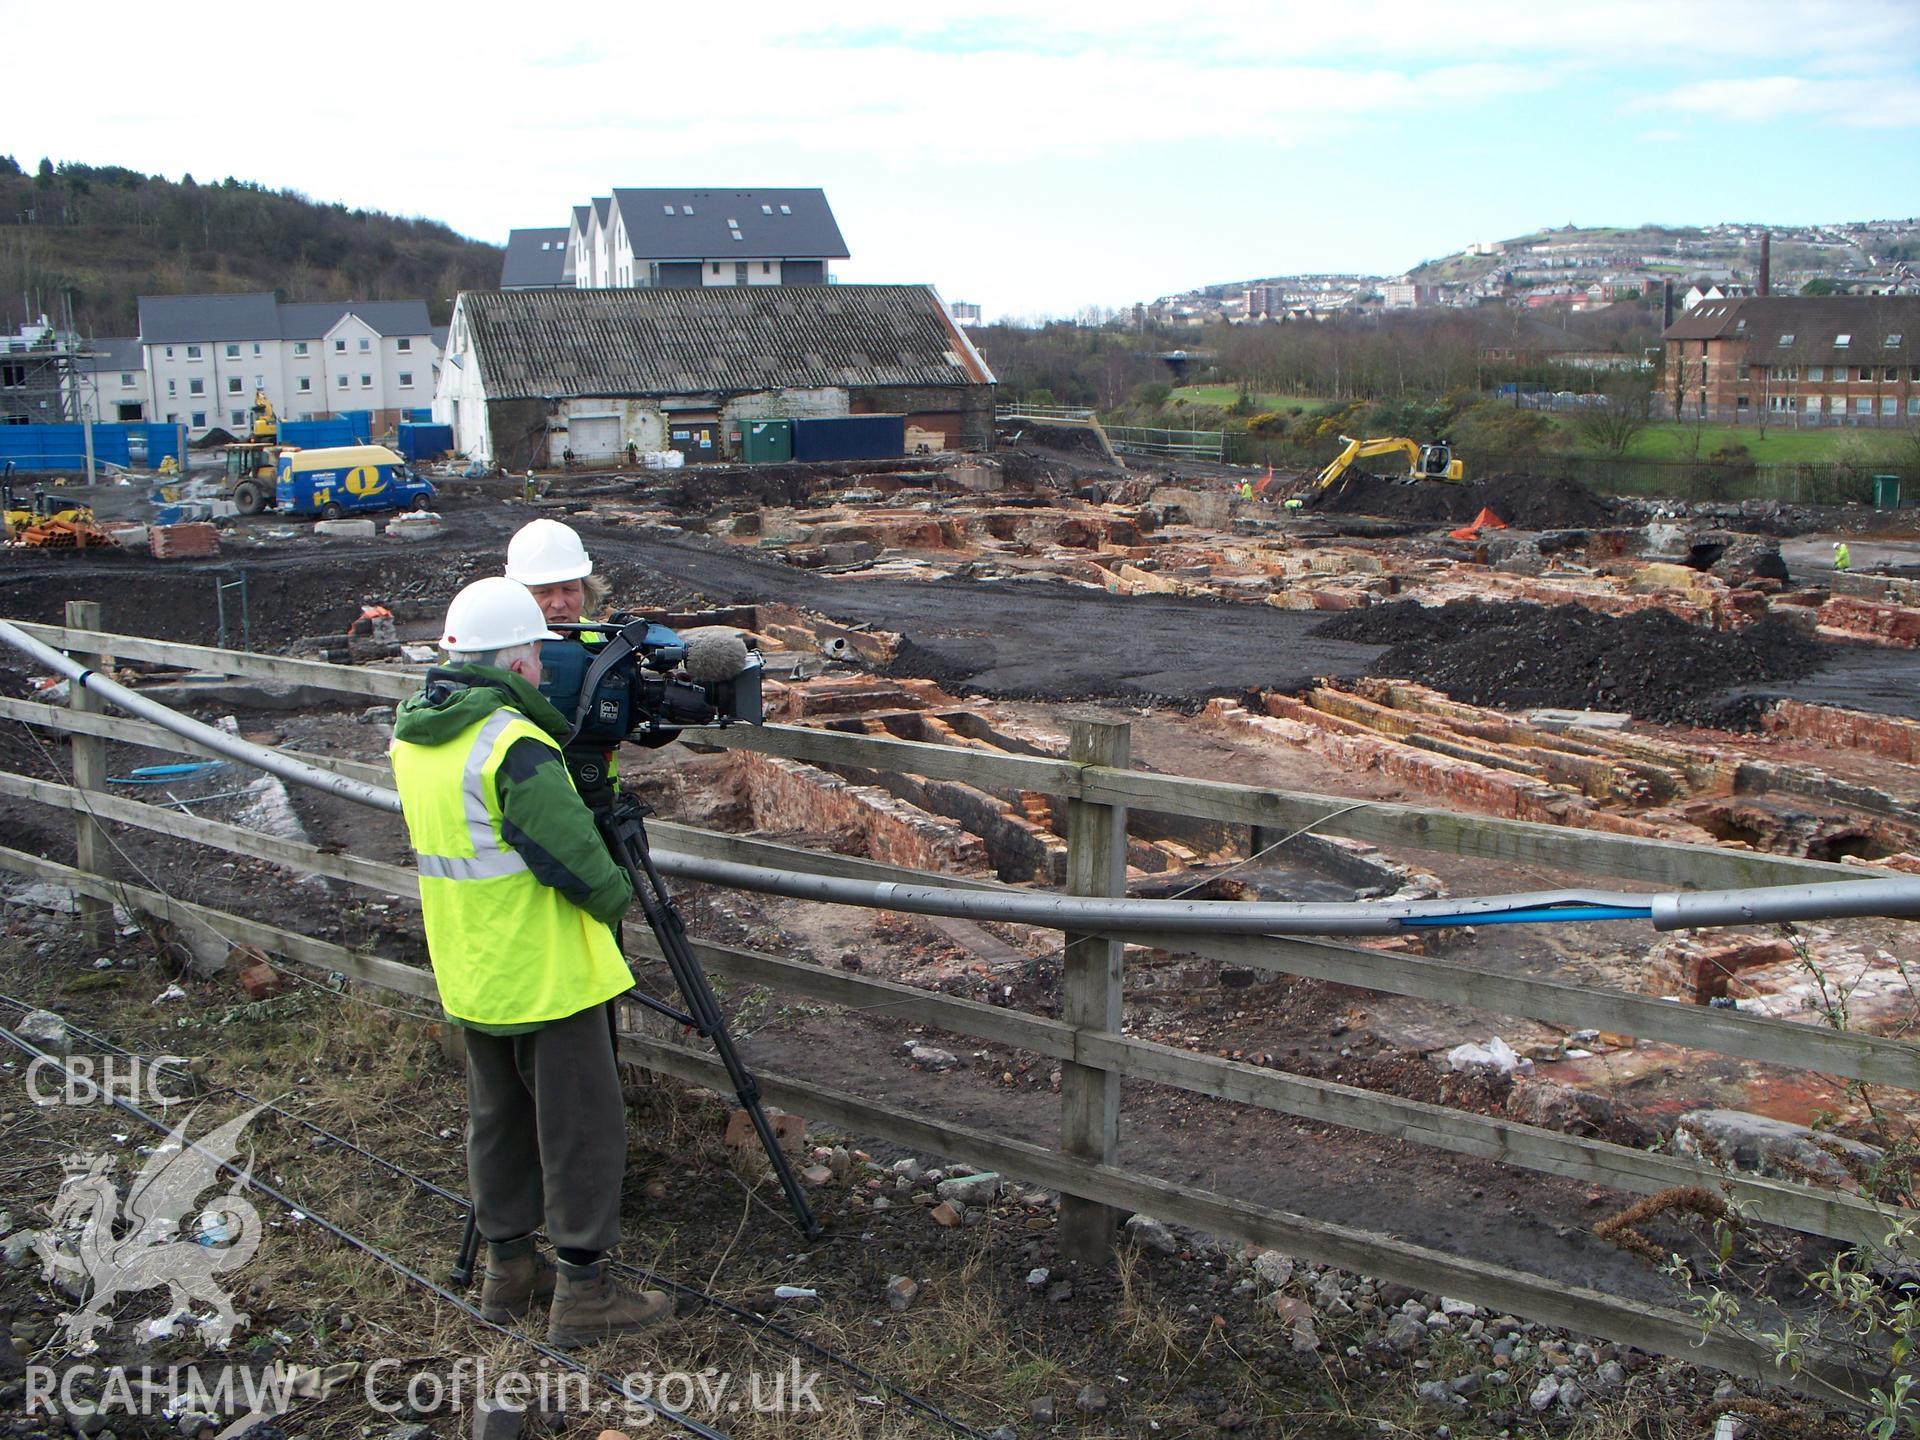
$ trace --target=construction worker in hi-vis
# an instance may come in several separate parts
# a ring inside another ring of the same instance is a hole
[[[571,1348],[670,1317],[673,1303],[661,1292],[632,1293],[612,1282],[604,1255],[618,1242],[621,1191],[626,1162],[625,1107],[614,1049],[609,1003],[633,984],[615,931],[632,898],[632,880],[609,853],[570,776],[558,745],[569,724],[539,692],[541,642],[556,638],[526,586],[500,575],[468,584],[450,604],[440,642],[449,663],[428,671],[423,689],[398,707],[390,756],[411,844],[416,852],[425,932],[442,1009],[465,1032],[469,1109],[468,1166],[478,1232],[488,1242],[481,1310],[497,1324],[517,1319],[551,1296],[547,1340]],[[535,1253],[535,1233],[545,1227],[559,1267]]]

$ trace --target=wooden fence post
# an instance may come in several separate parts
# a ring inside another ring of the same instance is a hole
[[[84,810],[75,811],[76,869],[104,878],[113,877],[107,836],[101,824]],[[95,736],[76,734],[71,737],[71,760],[75,786],[80,790],[105,791],[107,772],[106,740]],[[83,895],[78,902],[82,931],[91,947],[109,948],[115,935],[111,903]],[[100,630],[100,605],[93,601],[68,601],[65,608],[65,624],[71,629]],[[69,684],[69,706],[76,711],[104,711],[107,707],[76,680]],[[79,655],[74,658],[90,667],[101,665],[101,656]]]
[[[1075,1028],[1118,1035],[1122,1021],[1124,947],[1120,942],[1068,931],[1065,936],[1062,1019]],[[1127,808],[1069,799],[1068,804],[1068,890],[1075,896],[1117,896],[1125,894]],[[1062,1064],[1062,1148],[1067,1155],[1101,1164],[1112,1164],[1117,1150],[1120,1080],[1113,1072],[1069,1061]],[[1114,1207],[1064,1194],[1060,1214],[1060,1248],[1065,1257],[1088,1264],[1104,1263],[1109,1258],[1119,1213]],[[1078,764],[1125,768],[1130,764],[1130,726],[1125,722],[1086,718],[1072,720],[1069,759]]]

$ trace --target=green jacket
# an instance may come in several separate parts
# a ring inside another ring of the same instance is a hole
[[[606,927],[615,927],[633,898],[629,877],[608,853],[589,810],[576,791],[555,743],[569,726],[538,690],[511,672],[478,665],[453,665],[430,670],[424,689],[398,706],[394,733],[397,777],[400,746],[440,747],[454,741],[500,711],[509,710],[556,741],[550,745],[527,733],[512,741],[490,769],[491,786],[497,805],[499,841],[521,857],[533,878]],[[505,1034],[535,1028],[533,1024],[487,1025],[454,1015],[473,1027]]]

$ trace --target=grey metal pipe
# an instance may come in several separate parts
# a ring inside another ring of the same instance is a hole
[[[1874,917],[1920,918],[1920,876],[1781,887],[1656,895],[1652,899],[1652,923],[1657,930],[1782,922],[1798,920]]]
[[[1073,897],[1038,892],[957,890],[934,886],[862,881],[781,871],[711,859],[655,855],[662,872],[734,888],[821,902],[1086,931],[1133,928],[1193,934],[1263,934],[1382,935],[1395,933],[1411,919],[1453,919],[1466,926],[1510,911],[1585,906],[1647,908],[1650,896],[1606,892],[1568,891],[1445,900],[1318,903],[1200,901]]]
[[[0,620],[0,639],[121,709],[191,739],[217,753],[276,775],[285,780],[324,791],[343,799],[393,813],[400,813],[398,792],[334,774],[210,726],[144,697],[38,640],[8,622]]]

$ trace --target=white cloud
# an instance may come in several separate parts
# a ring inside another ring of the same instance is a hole
[[[1860,78],[1812,79],[1804,76],[1779,74],[1701,81],[1679,86],[1645,102],[1652,108],[1667,108],[1739,123],[1762,123],[1798,117],[1867,129],[1903,128],[1920,125],[1920,80],[1913,77],[1877,77],[1865,83]]]

